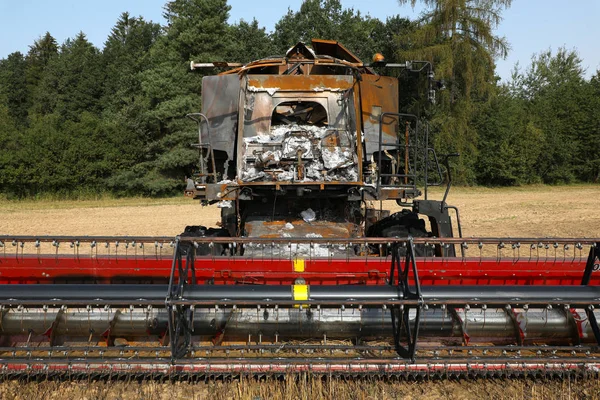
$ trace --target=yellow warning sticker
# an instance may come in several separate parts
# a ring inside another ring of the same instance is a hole
[[[308,300],[309,296],[309,285],[292,285],[292,289],[293,299],[299,301],[304,301]]]
[[[305,270],[305,260],[301,258],[296,258],[292,260],[293,264],[293,271],[296,272],[304,272]]]

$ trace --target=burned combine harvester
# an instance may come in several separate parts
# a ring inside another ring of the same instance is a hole
[[[0,236],[0,367],[4,376],[29,374],[106,375],[192,375],[204,377],[295,373],[362,375],[446,376],[492,374],[596,374],[600,363],[598,323],[600,238],[462,238],[458,210],[445,202],[451,182],[447,155],[441,164],[416,116],[400,113],[398,79],[374,73],[384,62],[365,65],[336,41],[314,40],[312,49],[300,43],[281,58],[269,58],[244,65],[192,63],[192,68],[223,66],[226,72],[203,78],[203,112],[189,116],[199,123],[199,166],[195,175],[189,179],[185,195],[222,208],[221,227],[188,226],[179,237],[60,237]],[[434,84],[430,64],[414,62],[395,66],[426,78],[430,90]],[[447,172],[447,189],[441,202],[428,199],[427,187],[442,183],[443,165]],[[381,205],[383,200],[394,200],[405,209],[391,216]],[[420,181],[424,187],[423,199],[417,185]]]

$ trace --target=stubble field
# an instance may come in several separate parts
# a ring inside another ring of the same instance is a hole
[[[462,380],[420,382],[365,380],[347,381],[306,377],[294,377],[289,379],[260,381],[246,379],[230,382],[217,381],[205,382],[94,382],[90,381],[62,382],[51,381],[29,382],[9,380],[0,382],[0,399],[201,399],[314,399],[337,398],[368,399],[431,399],[446,398],[469,399],[489,398],[502,399],[528,399],[532,398],[563,399],[583,398],[600,399],[600,381],[595,379],[534,381],[528,379]],[[180,198],[167,199],[109,199],[78,201],[0,201],[0,234],[39,235],[176,235],[187,225],[214,226],[219,219],[219,210],[215,207],[202,207],[196,202]],[[534,186],[508,189],[458,188],[450,192],[449,203],[460,207],[464,236],[558,237],[600,237],[600,184],[556,187]],[[437,190],[430,194],[432,198],[441,198],[442,192]],[[393,211],[399,208],[391,202],[383,206]]]
[[[145,199],[141,198],[70,201],[0,201],[0,234],[41,235],[178,235],[186,225],[197,225],[214,226],[220,219],[220,211],[216,206],[202,207],[195,201],[180,197],[165,199]],[[596,237],[600,235],[600,214],[597,209],[600,204],[600,185],[554,186],[531,186],[515,188],[456,188],[451,191],[448,203],[460,207],[464,236],[486,236],[551,237],[561,236]],[[430,191],[430,198],[441,199],[443,192],[439,189]],[[394,202],[384,202],[383,209],[400,210]]]

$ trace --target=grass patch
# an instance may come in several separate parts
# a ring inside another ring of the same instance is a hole
[[[161,198],[139,197],[116,198],[110,195],[103,195],[96,198],[66,199],[58,199],[51,196],[33,199],[17,200],[0,199],[0,210],[3,211],[42,210],[85,208],[129,207],[142,206],[175,205],[182,205],[195,204],[198,202],[181,196]]]
[[[0,194],[0,211],[44,210],[86,208],[122,207],[173,205],[184,205],[197,204],[197,201],[186,198],[182,195],[178,196],[154,198],[141,196],[131,197],[118,197],[108,192],[81,192],[67,195],[59,194],[44,194],[32,198],[20,199],[11,199]],[[452,203],[453,195],[488,194],[533,193],[542,193],[546,192],[554,194],[583,190],[600,191],[600,185],[594,184],[577,184],[554,186],[538,184],[534,185],[507,187],[457,186],[452,187],[447,200]],[[429,199],[441,199],[445,190],[445,186],[429,187]]]

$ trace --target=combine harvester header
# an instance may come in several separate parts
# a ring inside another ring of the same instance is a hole
[[[203,77],[203,111],[189,116],[198,122],[199,168],[188,181],[185,194],[206,204],[217,204],[222,214],[220,227],[189,226],[177,237],[130,237],[0,236],[0,368],[4,376],[42,375],[77,376],[178,376],[215,377],[249,375],[280,375],[302,372],[317,374],[395,376],[597,375],[600,364],[598,310],[600,303],[600,238],[462,238],[458,208],[446,204],[451,181],[448,155],[439,159],[429,142],[429,131],[416,116],[399,112],[399,79],[377,74],[374,70],[403,67],[412,77],[425,79],[429,98],[434,98],[436,84],[430,64],[421,61],[389,66],[379,56],[368,66],[337,42],[314,40],[312,49],[299,42],[281,58],[270,58],[243,65],[192,63],[192,68],[231,68],[218,75]],[[443,200],[429,200],[427,189],[446,180]],[[404,210],[391,215],[382,201],[395,200]]]

